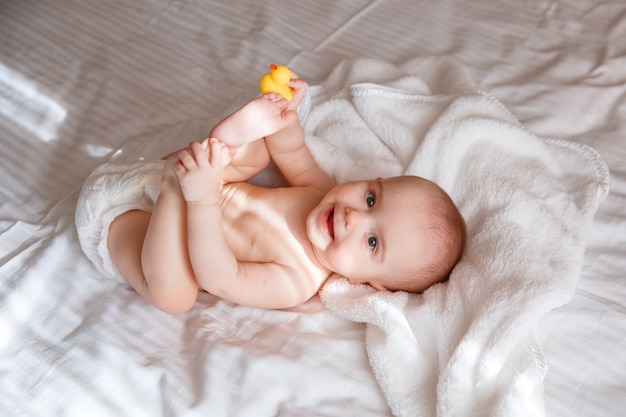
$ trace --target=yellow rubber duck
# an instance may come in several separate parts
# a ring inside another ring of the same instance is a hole
[[[291,89],[287,84],[291,78],[291,72],[288,67],[280,65],[270,64],[270,72],[263,75],[260,81],[260,89],[263,94],[274,92],[279,94],[288,101],[291,101],[293,97]]]

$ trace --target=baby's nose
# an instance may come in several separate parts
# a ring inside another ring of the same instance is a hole
[[[356,209],[350,208],[346,208],[345,211],[345,215],[346,227],[350,229],[358,225],[362,222],[363,218],[363,213]]]

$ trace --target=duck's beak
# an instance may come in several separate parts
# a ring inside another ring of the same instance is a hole
[[[270,66],[270,70],[274,70],[278,67],[274,64],[271,64]]]

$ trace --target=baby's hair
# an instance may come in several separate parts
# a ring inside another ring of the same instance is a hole
[[[427,228],[421,230],[427,242],[427,253],[416,253],[415,259],[419,262],[400,266],[392,273],[396,274],[396,288],[387,288],[391,290],[400,290],[417,293],[421,293],[431,285],[446,280],[461,256],[466,242],[466,229],[465,222],[457,207],[447,193],[436,184],[431,183],[437,190],[428,202],[426,209],[422,207],[419,211],[423,217],[425,211],[429,221]],[[427,265],[423,264],[425,259]]]

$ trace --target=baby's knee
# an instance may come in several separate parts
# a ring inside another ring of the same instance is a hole
[[[157,293],[152,296],[151,302],[154,306],[163,311],[170,314],[183,314],[191,310],[197,299],[197,290],[193,293],[177,294],[173,294],[170,292],[163,292],[157,291]]]

